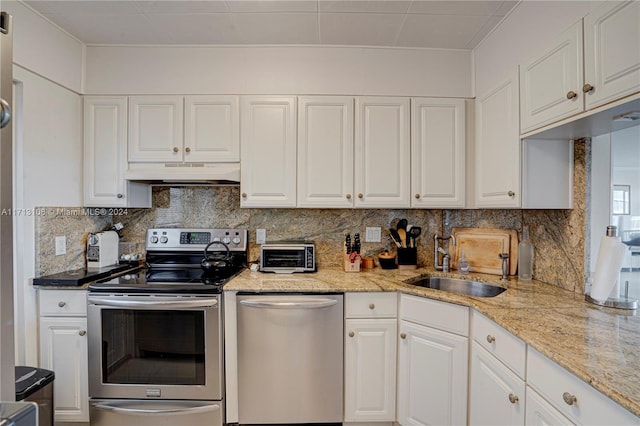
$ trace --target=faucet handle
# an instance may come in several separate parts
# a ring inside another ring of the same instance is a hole
[[[508,281],[509,269],[509,253],[499,253],[499,258],[502,259],[502,274],[501,281]]]
[[[505,259],[508,260],[509,258],[509,253],[500,253],[499,256],[500,259],[505,260]]]

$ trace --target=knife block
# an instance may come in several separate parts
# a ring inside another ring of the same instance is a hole
[[[343,252],[343,263],[344,271],[347,272],[360,272],[360,268],[362,260],[362,259],[359,254],[358,256],[353,263],[352,261],[351,263],[351,258],[349,254],[346,253],[345,249]]]

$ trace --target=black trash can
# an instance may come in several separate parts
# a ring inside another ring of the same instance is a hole
[[[39,426],[53,426],[54,422],[53,389],[53,383],[55,376],[54,372],[49,370],[34,367],[16,366],[15,369],[16,391],[16,401],[28,401],[37,403],[38,407],[38,414]]]

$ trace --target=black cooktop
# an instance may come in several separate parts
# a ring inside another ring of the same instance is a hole
[[[33,286],[81,286],[86,283],[106,278],[115,274],[131,269],[136,268],[131,264],[126,263],[122,264],[114,265],[97,268],[82,268],[39,277],[33,279]]]

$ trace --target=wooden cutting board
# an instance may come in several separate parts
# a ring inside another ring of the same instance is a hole
[[[505,229],[479,228],[452,228],[452,233],[456,240],[456,246],[449,249],[452,253],[452,267],[457,269],[457,263],[460,258],[463,250],[471,271],[475,272],[502,275],[502,261],[499,257],[499,253],[509,253],[509,275],[515,275],[517,271],[518,255],[518,238],[517,231]]]

